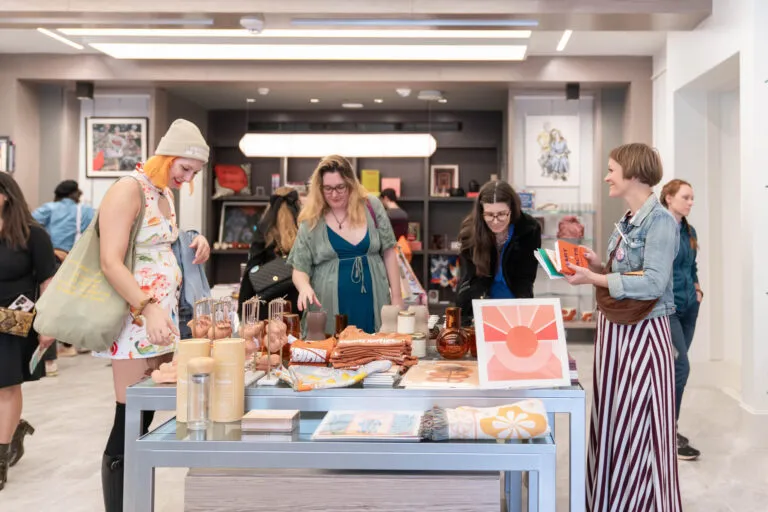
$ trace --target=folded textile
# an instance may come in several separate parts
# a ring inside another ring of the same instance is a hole
[[[454,440],[530,439],[550,434],[550,427],[546,411],[542,402],[536,399],[529,399],[507,405],[485,408],[461,407],[455,409],[435,407],[426,413],[422,421],[423,438],[433,441]]]
[[[399,365],[412,366],[418,362],[418,358],[411,355],[412,347],[412,340],[410,335],[383,333],[378,333],[374,335],[368,334],[350,325],[341,333],[330,360],[334,368],[351,368],[378,360],[387,360]]]
[[[279,378],[290,385],[296,391],[307,391],[318,389],[349,387],[361,381],[371,374],[379,372],[385,372],[391,368],[392,363],[388,361],[374,361],[355,370],[338,369],[300,365],[291,366],[286,370],[279,368],[276,372]]]
[[[333,352],[336,342],[335,338],[332,337],[325,340],[319,341],[311,341],[297,340],[292,343],[290,347],[290,365],[327,366]]]

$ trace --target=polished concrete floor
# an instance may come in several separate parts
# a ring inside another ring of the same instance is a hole
[[[110,371],[105,361],[82,355],[74,358],[60,360],[60,376],[24,385],[24,416],[38,431],[26,443],[26,455],[10,472],[8,485],[0,494],[0,512],[50,512],[95,512],[102,509],[100,478],[101,455],[113,420],[113,396]],[[760,512],[768,510],[768,416],[753,416],[742,410],[735,401],[719,390],[703,385],[694,385],[687,392],[680,424],[681,431],[704,453],[700,461],[679,463],[684,510],[700,512]],[[157,510],[164,512],[183,511],[184,469],[158,469],[157,474]],[[587,391],[591,389],[592,344],[570,344],[570,349],[578,361],[581,378]],[[558,441],[559,460],[558,511],[567,511],[567,474],[563,471],[567,447],[561,437]],[[155,424],[169,416],[157,416]],[[707,379],[692,379],[703,383]]]

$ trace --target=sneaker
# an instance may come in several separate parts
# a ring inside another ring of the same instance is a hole
[[[51,377],[56,376],[58,375],[58,371],[57,362],[54,360],[50,361],[45,361],[45,364],[46,376]]]
[[[677,436],[677,442],[678,448],[684,447],[689,445],[689,439],[686,437],[678,433]]]
[[[72,346],[67,346],[61,345],[58,349],[58,357],[74,357],[78,355],[78,351]]]
[[[700,451],[696,449],[689,445],[685,445],[677,448],[677,456],[678,460],[692,461],[698,459],[700,456]]]

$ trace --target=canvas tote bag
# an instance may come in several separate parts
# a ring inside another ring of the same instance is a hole
[[[117,338],[123,326],[124,319],[128,312],[128,304],[111,286],[101,270],[100,257],[99,213],[95,219],[81,236],[54,276],[45,293],[41,295],[36,305],[37,313],[33,326],[38,333],[72,345],[79,349],[97,351],[107,350]],[[133,270],[136,239],[143,222],[145,205],[145,197],[142,186],[135,178],[125,177],[137,183],[141,200],[139,213],[132,227],[124,262],[127,268]]]

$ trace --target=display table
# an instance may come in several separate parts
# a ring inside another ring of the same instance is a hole
[[[503,443],[491,441],[443,442],[376,442],[312,441],[311,436],[320,420],[302,420],[299,433],[291,441],[243,440],[239,424],[215,424],[207,431],[198,432],[190,431],[173,419],[138,440],[133,454],[137,476],[135,489],[126,488],[125,492],[134,496],[133,507],[127,511],[154,511],[154,468],[159,467],[265,468],[348,470],[359,471],[472,471],[529,472],[532,509],[544,512],[555,512],[556,492],[555,480],[556,464],[556,450],[552,437],[548,436],[527,442],[516,441]],[[302,509],[309,509],[306,500]]]
[[[447,407],[471,406],[480,407],[495,407],[519,400],[534,398],[541,400],[549,414],[562,413],[569,415],[569,439],[570,511],[581,512],[585,507],[586,407],[584,390],[579,386],[550,389],[505,390],[457,389],[436,390],[349,388],[322,390],[298,393],[286,386],[263,387],[253,384],[245,389],[245,409],[295,409],[308,412],[325,412],[335,409],[386,410],[428,410],[434,406]],[[163,442],[149,435],[139,441],[143,411],[176,410],[175,385],[156,385],[148,379],[127,389],[124,500],[125,511],[141,511],[150,510],[136,500],[146,479],[140,482],[142,471],[152,467],[152,461],[139,463],[137,453],[142,442],[142,450],[147,451],[147,446],[165,451],[158,460],[185,450],[200,447],[191,441],[166,442],[167,448],[158,448]],[[387,459],[386,453],[406,454],[427,446],[445,446],[448,451],[441,453],[436,449],[430,455],[429,462],[423,462],[431,469],[448,469],[444,465],[457,443],[417,443],[403,447],[403,443],[380,443],[381,461]],[[486,470],[507,467],[512,463],[493,462],[495,454],[510,454],[511,452],[465,453],[462,457],[476,462],[460,469]],[[231,462],[253,458],[254,443],[232,443],[221,449],[215,440],[212,447],[231,454]],[[520,489],[520,474],[516,473],[506,480],[512,489]],[[513,450],[512,445],[491,444],[483,450]],[[303,442],[299,448],[303,455],[323,448],[309,448],[310,442]],[[320,467],[328,469],[342,468],[325,464],[317,466],[305,466],[300,464],[286,467]],[[476,443],[462,443],[467,451],[483,446]],[[331,443],[344,445],[338,450],[352,450],[355,443]],[[514,499],[510,504],[510,510],[521,510]],[[232,454],[240,449],[251,450],[243,455]],[[268,443],[272,448],[258,448],[268,450],[276,450],[276,443]],[[293,460],[300,461],[298,454],[291,451]],[[322,447],[329,443],[315,442],[315,446]],[[535,486],[535,477],[529,480],[531,488]],[[375,443],[365,443],[366,451]],[[384,469],[368,465],[365,469]],[[360,466],[344,466],[349,470]],[[550,500],[555,500],[554,490]],[[487,457],[488,462],[480,462]]]

